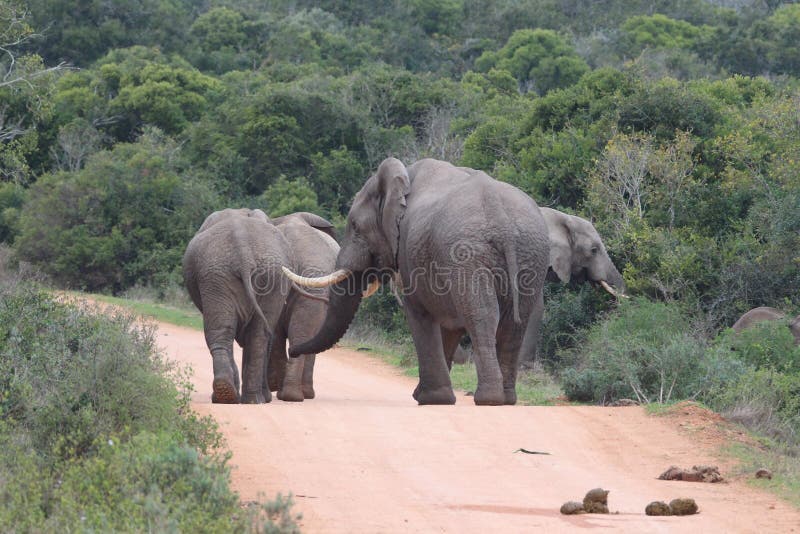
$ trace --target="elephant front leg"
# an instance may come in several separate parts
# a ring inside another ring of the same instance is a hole
[[[303,368],[302,387],[303,393],[305,399],[311,399],[315,398],[315,392],[313,384],[313,374],[316,358],[316,354],[305,355],[304,367]]]
[[[412,334],[418,359],[420,380],[412,396],[420,405],[433,404],[455,404],[456,400],[449,377],[449,370],[445,361],[440,327],[427,315],[421,316],[407,305],[404,309]]]
[[[285,377],[281,389],[278,393],[278,399],[289,402],[302,402],[305,398],[302,386],[302,378],[306,356],[302,355],[298,357],[289,358],[286,367]]]

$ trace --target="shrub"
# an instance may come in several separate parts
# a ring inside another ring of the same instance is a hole
[[[800,347],[796,347],[794,338],[785,321],[765,321],[756,324],[738,334],[730,329],[723,332],[718,342],[723,349],[728,349],[730,354],[744,363],[756,369],[773,370],[783,373],[795,374],[800,372]]]
[[[227,453],[221,449],[222,437],[211,419],[198,417],[188,406],[191,387],[184,372],[167,363],[157,351],[152,329],[136,325],[130,316],[96,316],[91,310],[58,302],[42,290],[26,285],[0,286],[0,503],[0,531],[69,531],[296,532],[295,517],[288,511],[292,501],[279,498],[243,514],[236,493],[231,489]]]
[[[761,434],[776,438],[790,445],[800,445],[800,379],[800,373],[783,373],[770,369],[749,369],[737,381],[708,400],[710,405],[729,419],[740,423]]]
[[[704,342],[692,335],[689,321],[678,306],[638,299],[629,303],[621,303],[618,311],[590,328],[586,343],[581,347],[566,351],[561,356],[577,364],[562,373],[563,386],[568,397],[574,400],[592,401],[605,403],[621,398],[634,398],[642,402],[666,402],[674,398],[685,398],[693,396],[699,388],[696,378],[701,372],[700,363],[704,353]]]
[[[600,312],[607,309],[608,298],[587,284],[582,284],[577,291],[570,287],[559,283],[546,283],[544,288],[545,294],[545,309],[542,324],[541,338],[537,355],[537,360],[543,363],[546,367],[556,370],[563,365],[558,356],[559,352],[572,348],[584,341],[588,328],[595,320]]]

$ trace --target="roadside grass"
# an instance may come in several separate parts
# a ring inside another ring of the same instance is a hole
[[[147,300],[133,300],[98,294],[85,293],[73,291],[65,291],[64,294],[70,297],[78,299],[85,297],[100,302],[123,308],[137,315],[154,319],[158,321],[202,331],[203,327],[202,315],[196,310],[186,309]]]
[[[796,507],[800,508],[800,458],[797,451],[788,450],[776,443],[768,443],[766,448],[761,448],[739,443],[735,443],[723,448],[723,453],[732,456],[739,461],[735,474],[743,475],[748,485],[767,490],[777,495]],[[760,468],[768,469],[772,474],[772,479],[756,479],[753,474]],[[763,441],[772,441],[759,438]]]

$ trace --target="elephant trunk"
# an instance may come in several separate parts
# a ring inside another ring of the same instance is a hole
[[[314,354],[323,352],[337,343],[346,332],[355,315],[363,296],[365,289],[365,277],[363,272],[357,272],[346,279],[338,282],[330,288],[328,310],[322,325],[312,339],[298,345],[290,347],[289,356],[296,357],[305,354]]]

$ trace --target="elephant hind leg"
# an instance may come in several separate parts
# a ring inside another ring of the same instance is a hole
[[[444,355],[448,370],[452,369],[454,355],[459,345],[460,340],[464,335],[465,331],[460,329],[454,330],[449,330],[441,327],[441,332]]]
[[[478,377],[478,384],[474,396],[474,404],[479,405],[501,405],[505,403],[505,398],[502,375],[496,350],[496,338],[500,315],[498,301],[493,289],[484,281],[484,287],[478,286],[480,279],[476,279],[473,298],[466,303],[467,309],[462,312],[467,319],[466,329],[472,341],[474,361]]]
[[[269,347],[270,335],[257,321],[251,321],[247,328],[243,350],[242,365],[242,391],[241,402],[249,404],[259,404],[271,402],[271,395],[264,383],[267,352]]]
[[[498,330],[497,334],[496,351],[503,381],[504,404],[513,405],[517,403],[516,385],[519,363],[527,330],[531,329],[531,322],[526,320],[519,323],[512,321],[506,321]],[[538,324],[534,326],[538,332]]]
[[[236,327],[236,320],[235,313],[224,313],[218,310],[213,314],[208,309],[204,317],[204,332],[207,345],[211,354],[214,377],[212,384],[212,403],[240,403],[239,388],[239,373],[233,355],[233,343]]]
[[[267,375],[266,386],[269,391],[280,391],[286,374],[287,363],[286,346],[286,335],[283,327],[279,325],[272,337],[270,352],[267,369]]]

